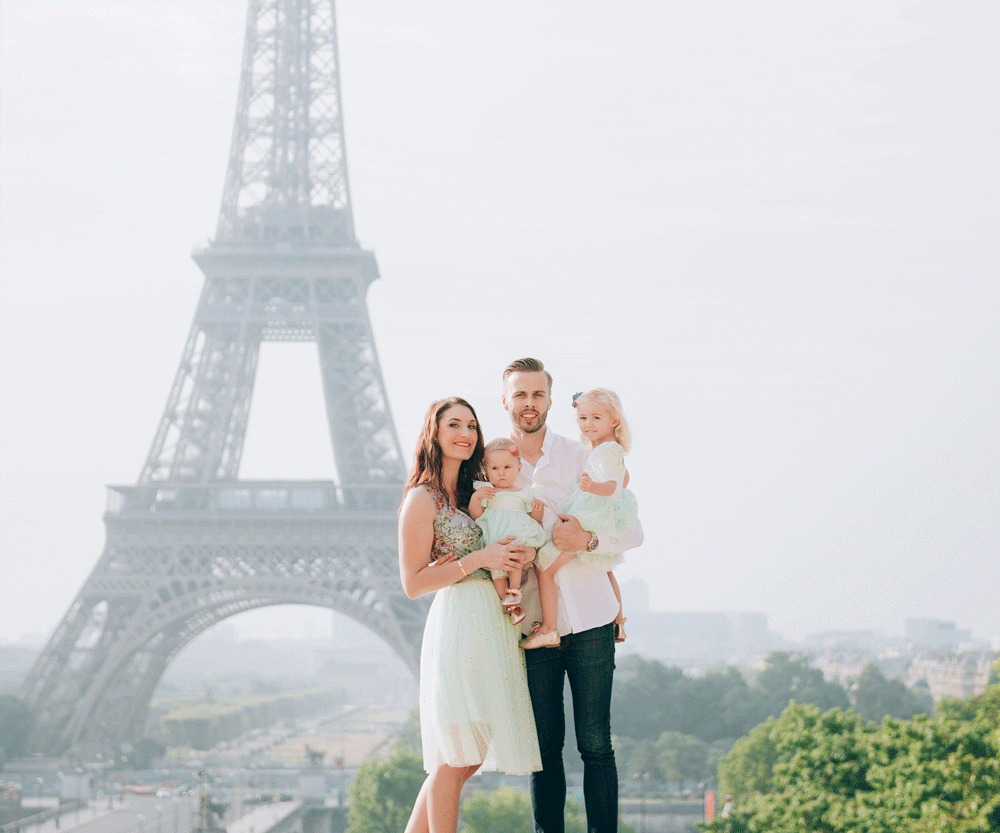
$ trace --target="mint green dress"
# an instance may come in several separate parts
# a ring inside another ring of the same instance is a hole
[[[528,692],[523,651],[518,647],[519,629],[510,627],[487,570],[477,570],[458,582],[437,591],[425,623],[420,662],[420,715],[424,769],[431,774],[443,764],[455,767],[482,765],[483,770],[498,770],[511,774],[525,774],[542,769],[532,707]],[[472,518],[450,505],[446,496],[432,486],[424,485],[436,503],[432,560],[447,554],[462,556],[482,547],[480,528]]]
[[[482,500],[484,511],[476,521],[482,531],[484,543],[492,543],[512,535],[525,545],[538,549],[545,543],[547,536],[540,524],[530,517],[533,499],[541,497],[541,490],[534,485],[515,492],[507,491],[497,491],[494,498]],[[494,579],[506,577],[507,572],[499,569],[491,570],[491,575]],[[487,482],[474,481],[474,485],[477,489],[492,485]]]
[[[584,530],[597,534],[598,538],[619,538],[638,521],[637,502],[633,493],[624,487],[625,468],[624,453],[619,443],[608,441],[590,451],[583,470],[596,482],[616,481],[615,493],[609,496],[601,496],[580,490],[577,485],[559,505],[558,514],[575,516]],[[623,554],[598,554],[582,551],[575,556],[582,561],[603,570],[623,562]],[[550,540],[538,551],[537,560],[542,569],[547,569],[559,556],[558,550]]]

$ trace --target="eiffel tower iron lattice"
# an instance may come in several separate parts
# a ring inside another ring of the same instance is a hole
[[[334,0],[250,0],[234,130],[215,240],[193,255],[206,280],[164,412],[136,486],[109,486],[105,551],[25,680],[20,694],[38,715],[29,747],[41,753],[112,749],[141,736],[152,693],[169,663],[185,645],[213,624],[244,611],[277,604],[321,605],[344,613],[378,633],[416,674],[426,603],[410,601],[401,591],[396,564],[396,512],[405,473],[366,306],[366,289],[379,275],[374,255],[355,239],[346,164]],[[315,341],[337,471],[337,482],[257,482],[237,480],[260,347],[264,341]]]

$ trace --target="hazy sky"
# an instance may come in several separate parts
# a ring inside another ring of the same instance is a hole
[[[647,536],[620,573],[647,581],[653,608],[763,610],[774,629],[794,639],[824,629],[875,628],[900,634],[906,616],[946,618],[984,638],[1000,634],[1000,144],[998,8],[994,2],[546,2],[471,3],[342,0],[338,9],[349,166],[357,230],[377,255],[383,277],[369,292],[369,307],[401,443],[409,455],[428,400],[459,393],[476,404],[489,437],[508,431],[499,398],[499,373],[511,358],[537,354],[556,376],[551,425],[570,433],[572,392],[603,384],[620,392],[637,441],[628,461]],[[104,483],[134,483],[153,438],[203,282],[188,253],[214,234],[235,106],[245,14],[244,0],[5,0],[0,8],[2,307],[0,327],[0,640],[53,630],[102,553]],[[329,476],[333,461],[324,432],[314,346],[267,344],[263,352],[242,477]],[[301,612],[285,610],[268,619],[268,631],[302,633]]]

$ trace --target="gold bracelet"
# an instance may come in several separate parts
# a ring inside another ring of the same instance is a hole
[[[463,577],[467,577],[468,575],[465,570],[463,565],[462,564],[460,559],[457,559],[457,562],[463,575]]]

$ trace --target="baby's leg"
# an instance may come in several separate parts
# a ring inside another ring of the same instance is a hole
[[[506,597],[508,590],[508,578],[505,574],[501,576],[493,578],[493,583],[501,600],[502,600]]]
[[[513,568],[508,571],[508,584],[511,589],[521,589],[522,583],[523,571],[519,568]]]

